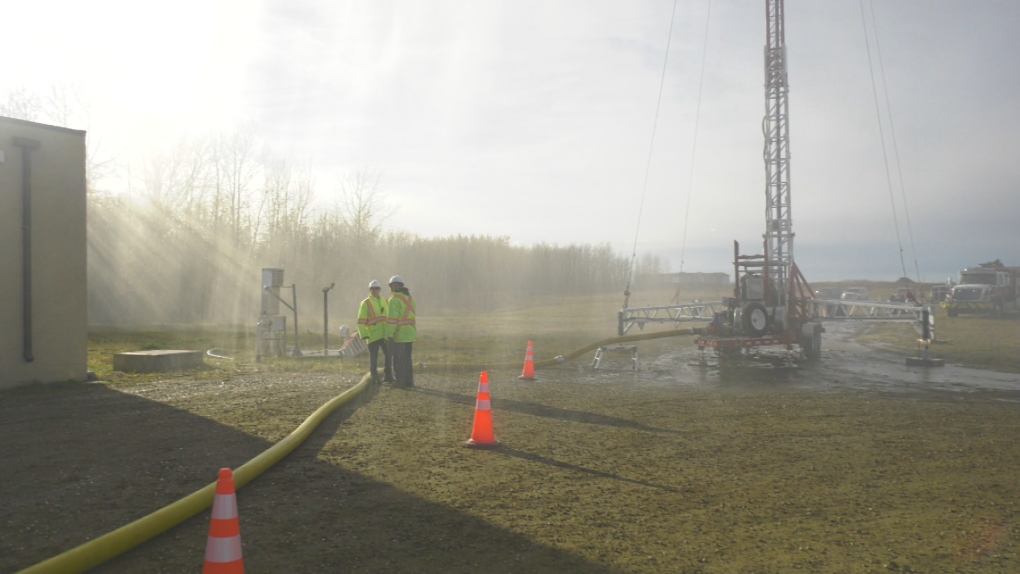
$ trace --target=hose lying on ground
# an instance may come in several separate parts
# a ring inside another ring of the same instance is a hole
[[[88,570],[135,547],[196,515],[211,506],[215,495],[216,481],[205,487],[167,506],[116,530],[22,571],[17,574],[77,574]],[[367,388],[372,378],[367,373],[357,385],[335,397],[311,414],[301,425],[285,438],[235,470],[233,474],[236,489],[241,488],[283,458],[301,444],[328,415],[357,396]]]
[[[216,481],[205,487],[157,511],[109,533],[21,571],[17,574],[80,574],[143,543],[211,507],[215,495]],[[356,385],[327,402],[309,416],[301,425],[285,438],[235,470],[233,474],[236,489],[240,489],[295,449],[334,411],[364,391],[372,378],[367,373]],[[596,342],[557,358],[534,362],[536,368],[549,367],[568,360],[572,360],[601,346],[622,343],[696,334],[694,329],[677,330],[609,338]],[[429,366],[428,370],[482,370],[517,367],[518,363],[479,365],[447,365]]]

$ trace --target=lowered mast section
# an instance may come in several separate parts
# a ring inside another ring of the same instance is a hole
[[[777,306],[786,306],[789,293],[790,268],[793,261],[793,238],[791,212],[788,115],[788,91],[783,0],[766,0],[767,22],[767,42],[764,53],[765,81],[765,115],[763,122],[767,204],[766,209],[765,251],[768,280],[766,287]]]

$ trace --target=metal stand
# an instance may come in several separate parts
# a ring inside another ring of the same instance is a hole
[[[335,283],[331,283],[331,285],[323,289],[324,306],[323,307],[324,329],[324,356],[328,356],[329,351],[328,346],[328,293],[335,285]]]
[[[915,358],[907,357],[905,361],[907,366],[920,366],[929,367],[933,366],[940,367],[945,365],[943,359],[936,359],[931,357],[929,346],[931,340],[934,339],[934,332],[932,326],[931,314],[929,308],[924,308],[922,312],[922,336],[918,341],[920,352],[920,346],[923,342],[924,348],[920,356]]]
[[[264,355],[263,351],[266,350],[270,356],[280,356],[285,352],[286,344],[286,317],[282,316],[261,316],[257,324],[256,331],[256,362],[261,362]]]
[[[602,360],[604,355],[605,351],[628,351],[631,353],[632,365],[632,370],[637,370],[638,366],[638,351],[637,346],[619,344],[615,345],[610,345],[600,346],[597,350],[592,363],[592,369],[599,369]]]
[[[303,356],[299,344],[298,316],[296,290],[296,284],[291,285],[292,293],[293,306],[289,304],[277,295],[271,291],[270,287],[264,287],[264,292],[271,294],[288,308],[292,310],[294,314],[295,336],[294,346],[292,356]]]

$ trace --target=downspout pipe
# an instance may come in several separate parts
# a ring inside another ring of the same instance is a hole
[[[21,148],[22,152],[22,208],[23,222],[22,226],[23,248],[22,266],[23,284],[23,357],[26,362],[34,362],[33,344],[32,305],[32,256],[31,241],[32,237],[31,188],[31,152],[40,148],[40,141],[21,137],[13,137],[13,144]]]

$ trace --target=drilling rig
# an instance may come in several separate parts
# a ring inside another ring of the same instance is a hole
[[[791,206],[788,81],[786,59],[784,0],[766,0],[766,43],[764,51],[765,111],[763,121],[766,209],[766,222],[762,255],[740,255],[738,243],[734,242],[735,297],[723,299],[724,311],[715,315],[706,336],[698,338],[699,348],[709,347],[723,353],[770,345],[800,345],[808,359],[818,358],[820,352],[822,325],[814,320],[814,308],[807,303],[812,291],[794,262],[794,238]]]
[[[622,336],[635,324],[642,330],[647,323],[672,323],[678,328],[682,322],[710,320],[706,329],[695,329],[700,350],[711,349],[721,358],[767,346],[782,346],[791,351],[798,345],[804,358],[812,360],[820,357],[823,322],[866,320],[912,322],[925,337],[934,337],[932,314],[929,309],[915,305],[878,302],[815,299],[812,290],[794,261],[794,234],[792,228],[788,84],[786,57],[784,0],[766,0],[766,44],[764,49],[765,111],[763,121],[766,209],[766,220],[762,255],[741,255],[738,242],[734,242],[734,294],[719,302],[622,309],[619,315],[618,333]]]

